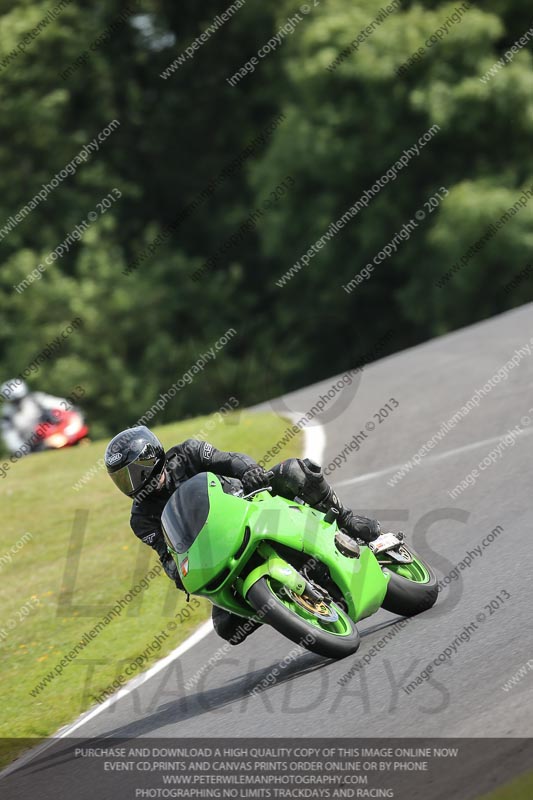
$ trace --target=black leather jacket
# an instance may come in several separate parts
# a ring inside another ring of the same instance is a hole
[[[247,470],[258,465],[251,457],[243,454],[218,450],[208,443],[192,439],[189,439],[170,449],[166,454],[166,463],[165,467],[166,477],[165,484],[160,491],[155,491],[133,503],[130,522],[132,529],[136,536],[156,551],[163,561],[167,553],[167,549],[161,527],[161,516],[165,505],[171,495],[179,485],[200,472],[210,471],[218,475],[240,479]]]

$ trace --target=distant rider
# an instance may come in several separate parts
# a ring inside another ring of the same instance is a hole
[[[41,392],[30,392],[26,382],[18,377],[9,381],[4,382],[0,388],[0,394],[4,402],[0,422],[2,434],[6,447],[12,455],[21,454],[39,449],[40,440],[35,431],[40,422],[52,421],[51,412],[56,409],[61,410],[64,399]]]
[[[274,466],[268,473],[248,455],[218,450],[208,443],[192,439],[187,440],[165,452],[159,439],[144,425],[122,431],[111,440],[106,449],[104,458],[108,474],[119,489],[133,500],[130,524],[136,536],[155,550],[168,577],[175,581],[177,588],[183,589],[176,564],[168,551],[161,526],[161,517],[165,504],[178,486],[200,472],[209,471],[227,478],[239,479],[245,494],[271,485],[273,493],[292,500],[297,497],[323,513],[333,507],[338,510],[338,525],[352,537],[370,541],[380,535],[379,521],[356,515],[342,504],[324,477],[320,466],[308,459],[291,458]],[[212,616],[216,632],[232,644],[238,644],[258,626],[248,626],[248,632],[242,632],[243,618],[214,606]]]

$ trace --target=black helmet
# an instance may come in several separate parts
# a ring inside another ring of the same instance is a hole
[[[155,435],[145,426],[138,426],[126,430],[115,436],[107,446],[104,459],[108,474],[119,489],[129,497],[134,497],[145,487],[150,491],[157,487],[165,464],[165,452],[161,443]],[[149,481],[151,485],[147,487]]]

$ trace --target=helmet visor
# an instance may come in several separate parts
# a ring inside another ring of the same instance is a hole
[[[117,471],[110,474],[110,476],[117,487],[125,494],[132,496],[144,486],[152,476],[158,465],[163,466],[161,459],[154,455],[148,458],[140,458],[122,468]]]

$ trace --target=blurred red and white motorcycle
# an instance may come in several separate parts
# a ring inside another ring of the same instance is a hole
[[[46,418],[40,421],[35,429],[37,441],[33,452],[74,446],[84,442],[88,442],[89,429],[81,412],[74,408],[68,410],[54,409],[46,414]]]

